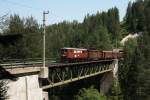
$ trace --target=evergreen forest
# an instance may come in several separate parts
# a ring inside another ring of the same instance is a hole
[[[84,18],[83,22],[79,22],[75,20],[71,22],[65,21],[59,23],[46,26],[46,58],[55,58],[60,59],[60,48],[67,47],[84,48],[102,50],[112,50],[116,48],[123,48],[124,53],[123,54],[123,60],[119,62],[118,83],[117,87],[113,86],[109,93],[105,95],[101,93],[96,89],[92,87],[80,89],[77,94],[73,96],[75,100],[150,100],[150,0],[136,0],[133,2],[129,2],[125,15],[122,21],[120,21],[119,12],[118,8],[115,7],[111,8],[107,11],[99,12],[99,11],[95,14],[87,14]],[[17,59],[38,58],[42,58],[42,45],[43,27],[31,16],[26,18],[22,18],[17,14],[13,14],[5,17],[6,18],[0,21],[0,56],[1,60],[4,59]],[[138,34],[139,36],[134,39],[129,39],[124,45],[120,44],[120,40],[129,34]],[[52,96],[53,100],[61,100],[56,96]]]

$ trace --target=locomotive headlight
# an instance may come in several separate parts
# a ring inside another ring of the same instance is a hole
[[[77,56],[78,55],[74,55],[75,59]]]

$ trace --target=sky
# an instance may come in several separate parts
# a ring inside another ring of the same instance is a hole
[[[47,15],[46,16],[46,24],[52,24],[62,22],[63,20],[70,21],[76,20],[80,22],[82,22],[84,18],[87,14],[96,14],[97,11],[101,12],[103,11],[107,11],[108,9],[116,6],[119,10],[120,17],[121,21],[126,12],[126,9],[129,1],[131,1],[132,2],[136,0],[0,0],[0,17],[6,14],[10,15],[13,14],[18,14],[22,17],[24,17],[33,16],[38,22],[38,23],[42,24],[43,13],[44,9],[45,11],[49,10],[49,14]]]

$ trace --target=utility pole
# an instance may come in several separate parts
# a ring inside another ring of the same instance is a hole
[[[46,22],[45,15],[50,13],[48,12],[50,11],[45,12],[44,10],[43,13],[43,68],[45,68],[45,26],[46,28],[45,20]]]

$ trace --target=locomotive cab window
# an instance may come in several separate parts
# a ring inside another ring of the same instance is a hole
[[[67,49],[61,49],[61,56],[66,56],[67,52]]]

